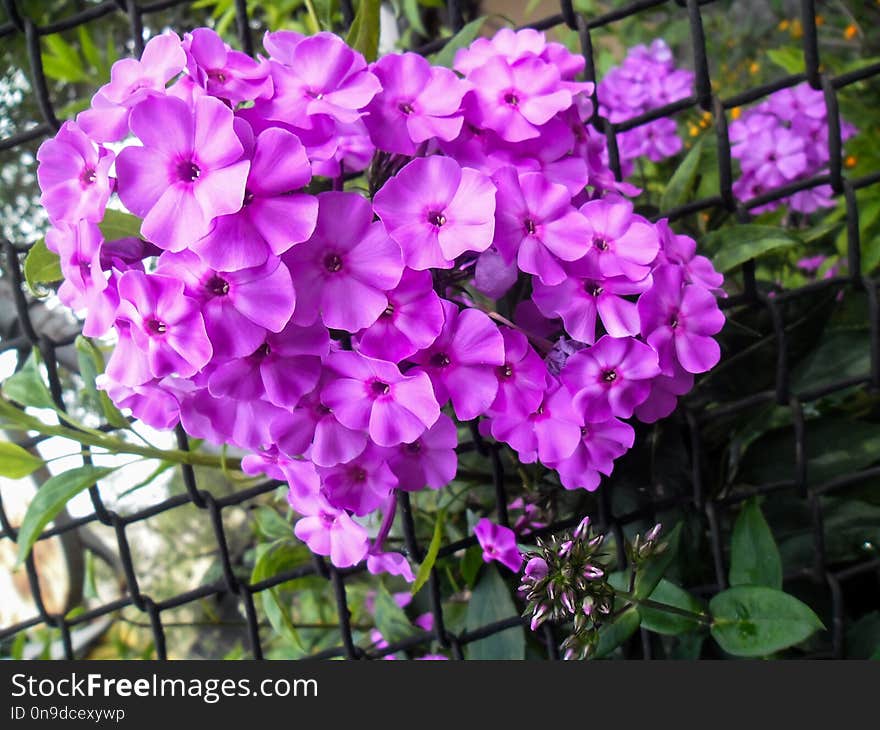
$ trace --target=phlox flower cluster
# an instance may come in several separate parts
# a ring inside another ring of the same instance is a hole
[[[662,39],[656,39],[649,46],[639,45],[632,47],[621,64],[608,71],[597,87],[601,114],[613,123],[624,122],[658,108],[689,97],[693,93],[694,75],[692,71],[677,67],[672,51]],[[657,163],[678,153],[683,147],[674,119],[663,117],[617,134],[621,168],[624,176],[630,176],[636,158],[644,156]]]
[[[733,183],[733,193],[741,200],[749,200],[773,189],[827,172],[829,161],[827,109],[822,91],[814,90],[805,82],[793,87],[775,92],[759,104],[743,112],[740,118],[730,124],[731,155],[740,162],[741,176]],[[772,211],[782,205],[801,213],[812,213],[819,209],[835,206],[831,185],[820,185],[754,208],[753,213]],[[841,135],[843,142],[858,132],[853,125],[841,120]]]
[[[459,423],[479,419],[480,432],[512,448],[523,462],[542,461],[568,489],[594,489],[635,439],[630,417],[650,422],[671,413],[679,396],[720,358],[714,336],[725,321],[714,298],[722,280],[691,239],[637,215],[606,167],[589,128],[591,84],[576,80],[585,62],[535,31],[502,31],[459,52],[452,71],[410,53],[389,55],[372,64],[333,34],[267,33],[264,56],[253,59],[230,48],[210,29],[198,29],[180,38],[170,32],[150,40],[141,59],[120,61],[87,110],[40,147],[38,174],[52,228],[46,244],[60,256],[65,279],[58,296],[84,315],[87,336],[116,338],[101,384],[116,404],[157,429],[180,425],[192,436],[244,450],[243,470],[286,481],[297,536],[340,568],[365,561],[369,570],[414,578],[405,556],[384,550],[400,492],[442,488],[456,476]],[[109,205],[141,219],[139,237],[105,240],[99,226]],[[508,542],[488,536],[500,560],[519,564]]]

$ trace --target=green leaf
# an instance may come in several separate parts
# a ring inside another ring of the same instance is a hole
[[[792,596],[775,589],[755,586],[736,586],[716,595],[710,600],[710,611],[713,618],[710,634],[724,651],[735,656],[750,657],[766,656],[801,642],[818,630],[824,629],[822,622],[808,606]]]
[[[89,339],[80,335],[75,339],[75,345],[80,373],[88,400],[95,404],[107,420],[109,424],[116,428],[128,428],[129,424],[127,420],[112,402],[106,392],[97,389],[95,382],[98,375],[104,372],[105,365],[104,356],[101,350]]]
[[[43,461],[20,446],[9,442],[0,442],[0,476],[12,479],[19,479],[29,475],[45,464]]]
[[[390,643],[395,643],[413,635],[414,631],[412,624],[406,614],[395,601],[384,585],[380,583],[376,591],[374,618],[376,627],[382,635],[384,639]]]
[[[766,521],[756,498],[752,498],[745,503],[733,529],[731,548],[731,563],[729,575],[729,581],[732,586],[745,585],[763,586],[781,590],[783,579],[783,570],[780,554],[772,533]]]
[[[671,177],[661,198],[660,205],[660,211],[667,211],[682,204],[689,198],[695,182],[700,165],[702,153],[706,138],[702,136],[691,149]]]
[[[141,219],[130,214],[110,209],[105,211],[103,220],[98,225],[105,240],[110,241],[132,237],[140,237]]]
[[[303,562],[308,559],[308,550],[301,545],[288,540],[259,545],[257,549],[257,556],[251,576],[251,583],[256,584],[268,579]],[[281,584],[260,592],[263,609],[270,624],[276,633],[285,639],[300,651],[305,653],[305,649],[291,617],[290,606],[285,606],[281,598],[281,589],[285,584]]]
[[[436,561],[442,539],[446,514],[445,510],[440,510],[437,515],[434,527],[433,535],[424,559],[419,567],[416,577],[411,589],[411,594],[415,595],[428,580],[431,571]]]
[[[495,566],[490,566],[484,573],[473,591],[468,605],[465,623],[468,631],[519,615],[511,597],[510,590]],[[467,659],[525,659],[525,634],[522,626],[518,625],[466,645]]]
[[[285,540],[290,538],[292,533],[292,525],[275,510],[266,506],[261,506],[252,512],[259,534],[265,538],[271,540]]]
[[[39,357],[34,349],[22,368],[4,381],[2,385],[2,391],[4,396],[24,406],[55,409],[56,405],[47,386],[44,382],[39,367]]]
[[[665,542],[668,546],[664,551],[642,564],[637,573],[634,585],[633,595],[638,599],[647,598],[652,594],[676,556],[678,549],[682,526],[679,522],[661,542]]]
[[[354,19],[346,39],[348,45],[363,54],[368,62],[375,61],[378,55],[378,47],[380,28],[380,0],[361,0]]]
[[[53,520],[73,497],[116,470],[119,467],[99,467],[85,465],[53,476],[41,485],[28,507],[20,528],[17,541],[18,549],[17,565],[21,565],[28,555],[32,547],[47,524]]]
[[[599,630],[599,641],[593,657],[597,659],[607,656],[630,637],[639,628],[641,620],[640,615],[634,606],[625,611],[612,623],[603,625]]]
[[[402,12],[412,29],[422,36],[427,36],[428,32],[426,29],[422,20],[419,0],[403,0],[401,8]]]
[[[460,562],[460,569],[462,577],[465,580],[469,587],[473,588],[480,570],[484,563],[482,556],[482,548],[478,545],[474,545],[466,550]]]
[[[779,227],[750,224],[741,224],[716,230],[705,235],[702,242],[707,249],[715,252],[713,259],[714,266],[720,273],[725,273],[749,260],[759,257],[771,251],[793,246],[799,243],[799,239]]]
[[[774,63],[791,75],[803,73],[805,69],[805,63],[802,49],[793,47],[782,47],[784,48],[771,49],[766,51],[767,57]]]
[[[698,620],[675,614],[665,611],[640,605],[638,611],[641,617],[641,626],[656,633],[668,635],[676,635],[699,630],[703,624]],[[703,605],[686,591],[666,579],[662,579],[650,596],[650,600],[672,606],[695,613],[700,613],[704,611]]]
[[[60,257],[48,249],[44,239],[40,239],[30,248],[24,262],[24,275],[27,284],[32,293],[37,296],[44,296],[46,292],[41,285],[54,283],[63,280],[63,275],[60,264]]]
[[[456,52],[460,49],[469,45],[479,34],[488,17],[480,17],[467,24],[456,34],[449,39],[441,50],[430,59],[433,65],[442,66],[452,68]]]

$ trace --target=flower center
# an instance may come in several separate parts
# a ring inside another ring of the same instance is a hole
[[[80,180],[86,185],[90,185],[95,183],[97,179],[96,171],[92,167],[88,167],[83,170]]]
[[[326,270],[331,273],[339,272],[342,268],[343,264],[341,257],[336,254],[328,254],[324,259],[323,263]]]
[[[362,467],[356,466],[351,469],[349,473],[352,480],[357,483],[362,483],[366,481],[367,477],[367,473]]]
[[[443,213],[439,211],[429,211],[427,218],[430,223],[436,227],[440,227],[444,225],[447,219]]]
[[[306,92],[308,97],[318,100],[323,100],[323,93],[319,91],[310,90]]]
[[[163,322],[154,318],[147,321],[147,326],[153,333],[158,334],[164,334],[167,330],[167,325]]]
[[[506,379],[512,377],[513,373],[513,369],[510,364],[506,364],[497,368],[498,376]]]
[[[408,115],[412,114],[414,112],[414,108],[410,102],[401,102],[398,108],[403,114]]]
[[[373,381],[371,387],[372,391],[376,396],[380,396],[389,394],[390,390],[390,385],[381,381]]]
[[[536,226],[534,221],[529,218],[524,221],[524,225],[526,232],[530,235],[534,235],[536,232]]]
[[[224,296],[228,294],[230,287],[227,281],[218,276],[214,276],[209,281],[206,286],[209,292],[210,292],[216,296]]]
[[[227,78],[224,72],[220,70],[212,70],[207,73],[209,78],[214,80],[219,83],[222,84],[226,82]]]
[[[503,98],[505,103],[513,107],[517,107],[520,101],[516,93],[510,91],[505,94]]]
[[[185,160],[178,163],[176,172],[180,180],[187,182],[193,182],[200,177],[201,170],[192,160]]]
[[[259,358],[265,358],[270,354],[271,350],[270,346],[268,342],[264,342],[254,353],[255,356]]]
[[[444,368],[450,365],[451,361],[449,357],[444,353],[435,353],[430,359],[430,363],[433,367],[438,368]]]
[[[395,310],[393,304],[389,302],[387,306],[380,316],[386,318],[391,318],[393,315]]]
[[[419,454],[422,448],[420,441],[416,441],[411,443],[403,445],[404,450],[412,454]]]
[[[609,245],[606,239],[602,237],[595,237],[594,240],[594,246],[600,251],[605,251],[609,249]]]
[[[610,383],[614,382],[617,378],[617,373],[613,370],[609,370],[602,373],[602,378],[605,382]]]
[[[585,289],[587,293],[594,297],[597,297],[602,294],[604,290],[602,286],[594,282],[587,282],[585,285]]]
[[[669,324],[670,328],[676,328],[679,324],[679,316],[677,312],[673,312],[670,317]]]
[[[243,201],[243,205],[246,206],[252,203],[255,197],[254,193],[248,190],[245,190],[244,198]]]

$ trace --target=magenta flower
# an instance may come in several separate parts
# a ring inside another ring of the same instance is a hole
[[[505,363],[496,369],[496,377],[498,381],[497,395],[489,411],[490,415],[520,412],[529,413],[537,409],[543,399],[548,383],[548,375],[546,366],[537,353],[530,345],[525,335],[518,331],[504,327],[501,331],[504,343]]]
[[[545,284],[558,284],[565,280],[566,274],[559,261],[573,261],[585,255],[592,230],[584,216],[571,205],[571,195],[565,186],[551,183],[543,173],[527,173],[518,176],[514,167],[505,167],[494,174],[493,180],[498,188],[494,244],[508,263],[516,259],[520,270],[537,275]]]
[[[525,58],[513,64],[498,56],[487,59],[482,65],[470,71],[467,79],[472,82],[477,114],[471,114],[468,120],[479,126],[493,130],[508,142],[517,142],[540,136],[539,127],[545,124],[556,114],[570,107],[572,103],[572,93],[562,81],[557,68],[536,58]]]
[[[348,510],[359,516],[368,514],[385,504],[393,489],[397,486],[398,480],[384,459],[384,451],[373,446],[368,446],[361,454],[349,462],[330,467],[319,467],[324,493],[330,503],[340,509]]]
[[[662,219],[655,224],[661,240],[661,250],[656,264],[673,263],[682,268],[685,282],[695,284],[710,290],[718,290],[719,296],[726,296],[721,290],[724,280],[723,275],[716,271],[711,261],[703,256],[696,255],[696,242],[688,236],[675,233],[670,227],[666,219]]]
[[[656,230],[647,220],[633,213],[632,203],[621,198],[607,198],[588,202],[580,208],[589,224],[591,243],[585,256],[586,263],[603,277],[624,276],[633,281],[640,281],[650,273],[650,266],[659,251],[659,240]]]
[[[474,527],[474,533],[483,551],[483,560],[487,563],[496,561],[504,565],[513,572],[519,572],[523,561],[521,553],[517,547],[515,534],[510,528],[495,524],[486,518],[482,518]]]
[[[369,545],[368,537],[365,529],[359,525],[343,510],[337,509],[325,502],[314,514],[299,519],[294,528],[294,534],[308,546],[315,554],[329,556],[334,565],[341,568],[353,566],[360,562],[366,557]]]
[[[374,575],[380,575],[384,573],[389,575],[402,577],[406,581],[411,583],[416,579],[409,562],[401,553],[393,552],[381,552],[379,553],[370,553],[367,557],[367,568],[370,573]]]
[[[634,443],[635,433],[632,427],[621,421],[612,418],[607,421],[590,423],[581,429],[581,438],[572,454],[561,461],[549,465],[558,472],[560,481],[565,488],[571,490],[580,488],[592,491],[598,488],[602,473],[608,477],[612,473],[614,460],[623,455]]]
[[[219,100],[206,96],[195,100],[193,109],[176,98],[150,96],[132,110],[130,121],[131,130],[145,145],[127,147],[120,153],[116,163],[120,199],[131,212],[144,219],[141,229],[143,236],[162,248],[178,252],[208,233],[213,218],[238,211],[242,206],[250,162],[242,159],[243,148],[233,130],[233,112]]]
[[[151,95],[164,95],[167,83],[180,73],[187,61],[179,37],[172,32],[167,32],[149,39],[140,60],[127,58],[116,61],[111,68],[111,81],[100,88],[92,101],[92,107],[77,115],[77,122],[92,139],[102,142],[119,141],[128,133],[129,110]]]
[[[165,252],[159,259],[157,272],[184,282],[186,295],[199,302],[215,357],[242,357],[252,353],[264,343],[266,331],[279,332],[286,326],[294,312],[295,294],[289,271],[276,257],[261,266],[235,271],[217,271],[208,267],[190,249],[176,253]]]
[[[114,159],[113,153],[101,147],[96,147],[76,123],[68,121],[64,123],[56,135],[42,143],[36,154],[38,162],[37,177],[42,193],[40,201],[54,224],[63,221],[75,223],[80,219],[97,222],[101,220],[111,193],[111,187],[108,174]]]
[[[247,356],[229,360],[221,364],[210,376],[208,382],[209,392],[216,397],[229,397],[241,400],[252,400],[264,397],[279,407],[292,408],[297,406],[301,398],[316,387],[322,371],[322,359],[329,351],[329,337],[326,329],[316,324],[305,328],[290,324],[279,333],[264,333],[265,340]]]
[[[390,236],[401,245],[406,265],[415,269],[450,268],[454,259],[466,251],[484,251],[492,242],[494,230],[495,187],[487,177],[469,168],[462,168],[452,158],[433,156],[412,161],[384,185],[374,198],[375,212],[384,223]]]
[[[528,57],[536,57],[556,66],[564,79],[572,79],[583,70],[585,63],[583,56],[572,53],[560,43],[548,42],[544,33],[528,28],[515,31],[509,28],[502,28],[491,38],[478,38],[468,47],[457,51],[454,62],[454,69],[465,75],[484,64],[492,56],[502,56],[512,63]]]
[[[650,380],[660,374],[657,354],[652,348],[633,338],[614,338],[606,335],[599,339],[593,347],[576,353],[569,358],[561,373],[562,381],[574,395],[573,406],[589,422],[606,421],[613,417],[628,418],[632,416],[634,408],[646,400],[650,392]]]
[[[642,333],[659,356],[660,367],[666,375],[674,374],[674,364],[679,362],[686,372],[701,373],[711,369],[720,360],[720,346],[711,336],[722,330],[725,319],[714,296],[704,288],[692,284],[683,285],[682,274],[680,267],[667,265],[659,267],[654,271],[654,286],[640,298],[638,305],[642,326]]]
[[[662,374],[651,381],[651,392],[647,399],[635,409],[635,416],[644,423],[653,423],[671,414],[677,405],[678,397],[687,393],[692,389],[694,382],[694,375],[685,371],[677,362],[673,364],[674,375]]]
[[[443,300],[445,320],[442,332],[429,348],[418,353],[413,358],[429,376],[438,402],[442,405],[451,399],[456,416],[461,420],[470,420],[484,413],[491,405],[497,394],[499,384],[494,369],[504,365],[504,340],[496,325],[483,313],[474,309],[459,310],[457,306],[451,302]]]
[[[184,296],[184,284],[174,278],[158,275],[148,275],[131,269],[119,279],[120,300],[116,323],[124,323],[127,334],[120,333],[120,340],[129,338],[141,352],[136,354],[125,347],[116,347],[106,372],[115,380],[128,385],[138,385],[152,378],[160,378],[173,374],[183,377],[192,376],[207,364],[213,353],[198,305],[193,299]],[[143,365],[147,366],[151,377],[143,378]]]
[[[413,156],[419,144],[433,138],[449,141],[458,136],[462,126],[463,118],[460,112],[461,101],[468,87],[449,69],[433,66],[422,56],[414,53],[385,55],[370,68],[382,85],[382,90],[369,104],[364,121],[373,141],[380,150]]]
[[[435,423],[439,415],[439,408],[428,377],[424,372],[403,375],[393,363],[375,359],[351,351],[336,351],[326,359],[325,366],[338,377],[324,385],[321,392],[321,402],[333,411],[338,421],[350,429],[368,430],[372,441],[381,446],[393,446],[414,441],[428,428]]]
[[[235,104],[260,97],[272,94],[272,84],[269,65],[264,59],[260,64],[244,53],[230,49],[216,32],[207,28],[199,28],[185,35],[182,46],[187,54],[187,69],[191,77],[212,95]]]
[[[315,231],[309,240],[295,246],[283,256],[292,274],[298,295],[298,302],[294,315],[294,323],[307,326],[320,317],[327,327],[355,332],[373,324],[388,306],[387,292],[397,287],[404,269],[399,247],[386,233],[382,223],[372,221],[372,209],[368,201],[356,193],[326,192],[318,195],[319,209]]]
[[[448,416],[440,414],[438,420],[417,439],[410,443],[403,443],[393,449],[388,456],[388,464],[399,480],[399,488],[406,491],[417,491],[427,487],[437,489],[447,486],[454,478],[457,470],[458,459],[455,450],[458,441],[456,426]]]
[[[398,362],[431,345],[442,330],[444,317],[440,299],[434,290],[430,272],[405,269],[397,287],[386,294],[388,305],[373,324],[359,333],[356,339],[358,350],[365,355],[394,362]]]
[[[270,255],[281,255],[292,246],[308,239],[314,231],[318,209],[318,200],[310,195],[296,192],[311,180],[311,169],[304,147],[297,136],[281,128],[269,128],[262,132],[250,146],[253,152],[242,205],[238,212],[216,218],[210,232],[191,246],[210,267],[229,271],[263,265]]]

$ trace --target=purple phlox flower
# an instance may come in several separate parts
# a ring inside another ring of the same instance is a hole
[[[181,399],[180,415],[183,428],[191,437],[204,439],[216,444],[226,444],[247,450],[256,450],[272,442],[268,426],[285,411],[265,400],[238,400],[227,398],[216,398],[211,396],[207,388],[196,388]],[[206,379],[202,374],[197,380],[203,383]]]
[[[564,387],[555,382],[548,389],[542,401],[532,412],[525,415],[517,409],[493,415],[490,421],[491,434],[496,439],[510,445],[518,454],[522,463],[532,463],[537,459],[547,465],[569,457],[576,447],[581,434],[580,427],[583,419],[571,408],[572,394]]]
[[[413,620],[413,624],[421,628],[425,631],[430,632],[434,630],[435,622],[434,614],[429,611],[419,615]],[[446,659],[447,657],[440,655],[427,655],[421,659],[429,658],[436,659]]]
[[[77,115],[77,122],[92,139],[103,142],[118,141],[125,137],[128,132],[129,110],[151,94],[163,95],[169,82],[182,71],[186,63],[186,56],[179,37],[172,32],[167,32],[149,39],[140,60],[130,59],[121,59],[115,62],[111,69],[111,81],[100,88],[93,98],[91,107]]]
[[[326,192],[318,195],[319,209],[315,231],[309,240],[293,247],[283,256],[293,276],[299,300],[292,320],[297,324],[308,325],[320,318],[327,327],[355,332],[373,324],[388,306],[386,292],[395,288],[399,282],[403,271],[403,263],[399,246],[387,234],[381,222],[373,222],[371,203],[357,193],[341,192]]]
[[[340,509],[349,510],[359,516],[368,514],[385,503],[393,489],[397,487],[398,480],[386,462],[383,449],[370,445],[361,453],[351,461],[330,467],[319,467],[318,471],[321,477],[323,494],[332,505]]]
[[[334,508],[327,501],[323,501],[314,513],[298,520],[294,528],[295,536],[306,543],[311,551],[319,555],[329,556],[334,566],[342,568],[355,565],[363,560],[367,554],[369,542],[366,530],[352,519],[346,511]]]
[[[803,139],[784,127],[775,127],[734,145],[731,150],[732,155],[737,158],[748,157],[748,166],[752,168],[751,173],[761,185],[766,188],[781,185],[796,178],[807,170],[807,158]]]
[[[158,273],[174,278],[184,283],[186,295],[199,302],[216,358],[243,357],[252,353],[265,341],[266,331],[280,332],[292,318],[296,299],[290,274],[285,265],[276,258],[271,259],[261,266],[233,271],[217,271],[210,268],[190,249],[178,253],[166,252],[159,259]]]
[[[570,490],[582,488],[592,492],[597,488],[601,479],[600,474],[608,476],[612,473],[614,460],[623,455],[634,443],[635,433],[632,426],[613,418],[606,421],[586,424],[581,430],[581,438],[572,454],[565,459],[550,465],[558,474],[563,487]]]
[[[61,268],[64,278],[58,290],[58,296],[62,303],[74,310],[87,309],[87,314],[92,314],[88,310],[93,304],[99,304],[98,299],[108,287],[108,282],[102,267],[102,250],[103,238],[97,225],[84,219],[75,224],[61,223],[47,232],[45,239],[47,247],[59,255]]]
[[[548,375],[546,366],[523,333],[504,326],[501,330],[504,343],[504,364],[498,367],[495,372],[498,383],[497,395],[489,410],[490,415],[498,413],[530,413],[538,407],[543,399],[548,383]]]
[[[337,123],[334,137],[336,148],[333,154],[324,162],[317,162],[313,163],[315,175],[339,178],[345,173],[360,172],[368,168],[377,149],[371,139],[363,120],[357,120],[347,124]]]
[[[658,353],[661,370],[668,375],[673,375],[675,361],[690,373],[707,372],[720,360],[720,346],[711,336],[719,332],[724,325],[725,319],[713,294],[704,288],[691,284],[684,284],[681,270],[678,266],[666,265],[657,268],[654,273],[654,286],[639,299],[638,308],[642,326],[642,333],[651,347]]]
[[[329,337],[327,329],[317,324],[307,327],[301,327],[291,324],[279,333],[264,333],[265,340],[246,356],[229,360],[219,365],[210,376],[208,383],[211,394],[216,397],[229,397],[242,400],[265,398],[279,407],[295,408],[303,396],[315,389],[321,374],[323,357],[329,352]]]
[[[516,142],[536,137],[541,133],[539,128],[560,112],[570,107],[573,101],[569,82],[563,82],[558,68],[535,57],[525,58],[513,64],[498,55],[488,59],[468,74],[468,81],[472,82],[476,114],[471,113],[468,120],[477,126],[494,130],[505,141]]]
[[[374,575],[379,575],[385,573],[394,576],[400,576],[406,581],[411,583],[416,579],[409,562],[401,553],[395,552],[381,552],[379,553],[370,553],[367,557],[367,568],[370,573]]]
[[[662,374],[651,381],[651,391],[649,397],[635,409],[635,416],[644,423],[653,423],[672,414],[677,404],[678,397],[687,393],[693,388],[694,376],[683,369],[676,361],[673,366],[673,375]]]
[[[640,216],[633,213],[632,203],[621,198],[606,198],[588,202],[580,209],[587,221],[590,231],[591,244],[585,255],[586,262],[603,277],[622,276],[634,281],[643,280],[650,272],[650,265],[655,259],[659,249],[659,239],[655,227]]]
[[[364,121],[373,141],[380,150],[413,156],[419,144],[433,138],[449,141],[458,136],[462,126],[461,100],[469,87],[449,69],[431,65],[423,56],[413,53],[388,54],[371,66],[383,89],[370,103]]]
[[[433,282],[430,272],[405,269],[397,287],[386,293],[388,305],[375,322],[356,336],[357,349],[365,355],[394,362],[398,362],[420,350],[430,346],[442,330],[444,317],[440,299],[433,288]]]
[[[820,90],[813,89],[808,83],[804,82],[794,87],[780,90],[772,94],[762,106],[765,110],[782,119],[791,122],[803,117],[818,122],[824,126],[827,115],[827,110],[824,93]]]
[[[215,217],[238,211],[242,206],[250,162],[242,158],[243,148],[234,131],[232,111],[218,99],[206,96],[195,100],[193,108],[176,98],[151,96],[132,109],[130,120],[131,129],[145,146],[130,146],[121,151],[116,163],[120,199],[132,213],[144,219],[141,228],[142,235],[163,249],[179,251],[207,234]]]
[[[723,275],[716,271],[711,261],[703,256],[696,255],[696,242],[688,236],[675,233],[670,227],[666,219],[662,219],[655,224],[661,241],[661,250],[656,264],[669,263],[676,264],[682,268],[685,282],[695,284],[707,289],[712,290],[719,296],[727,296],[721,288],[724,281]]]
[[[298,407],[275,418],[270,427],[270,432],[273,440],[286,455],[305,455],[318,466],[330,466],[349,461],[359,455],[365,448],[367,441],[367,435],[364,431],[347,428],[337,420],[334,413],[320,402],[319,385],[314,392],[303,397]],[[323,382],[328,382],[331,378],[325,374]]]
[[[548,572],[548,566],[543,557],[534,557],[527,562],[523,570],[524,575],[535,580],[539,580],[546,576]]]
[[[621,157],[626,161],[643,156],[655,162],[659,162],[678,153],[683,147],[683,143],[677,132],[677,125],[673,119],[661,118],[621,133],[618,138]]]
[[[514,313],[513,322],[525,332],[537,337],[548,338],[561,329],[561,322],[554,318],[548,318],[543,315],[531,299],[524,299],[517,304]]]
[[[519,269],[537,276],[546,284],[559,284],[567,276],[559,261],[573,261],[586,255],[591,228],[584,216],[571,205],[571,194],[565,186],[552,183],[541,173],[517,174],[514,168],[507,167],[497,171],[493,179],[498,189],[494,244],[508,263],[516,259]]]
[[[458,441],[455,423],[447,416],[441,413],[436,422],[417,439],[409,443],[403,443],[391,450],[387,457],[389,465],[399,480],[399,488],[406,491],[417,491],[427,487],[437,489],[447,486],[454,478],[457,470],[458,459],[455,450]]]
[[[652,282],[650,274],[640,281],[632,281],[624,276],[603,277],[596,271],[590,271],[590,261],[586,260],[583,265],[574,264],[566,267],[570,275],[556,286],[548,286],[536,280],[533,286],[533,300],[540,311],[548,317],[561,317],[568,334],[576,340],[589,344],[595,343],[597,317],[601,322],[606,332],[615,338],[636,335],[641,331],[636,303],[626,298],[648,290]]]
[[[828,258],[828,257],[822,254],[819,254],[814,256],[802,258],[796,263],[797,267],[808,274],[815,275]]]
[[[63,124],[56,135],[42,143],[36,155],[38,161],[37,176],[42,193],[40,201],[54,224],[63,221],[74,223],[81,219],[97,222],[101,220],[111,193],[109,171],[114,159],[113,153],[102,147],[96,146],[76,123],[69,121]]]
[[[393,446],[414,441],[439,418],[439,408],[427,374],[418,371],[403,375],[395,364],[349,351],[338,351],[330,354],[324,365],[338,377],[322,385],[321,402],[333,411],[337,420],[348,428],[368,431],[373,442],[381,446]]]
[[[278,30],[264,33],[263,40],[263,45],[273,60],[286,65],[293,65],[293,52],[298,44],[308,36],[291,30]]]
[[[510,290],[517,281],[519,276],[519,270],[514,261],[506,262],[503,256],[494,245],[484,251],[478,256],[474,269],[474,287],[481,293],[492,299],[500,299],[506,292]]]
[[[447,157],[433,156],[412,161],[384,185],[374,198],[375,212],[383,222],[392,238],[401,245],[406,265],[415,269],[450,268],[454,259],[466,251],[484,251],[492,242],[495,224],[495,187],[489,178],[473,169],[460,167],[456,161]]]
[[[207,28],[199,28],[184,35],[182,46],[187,54],[187,71],[199,85],[203,86],[211,95],[227,100],[233,104],[271,95],[272,89],[269,64],[266,60],[256,61],[246,54],[239,51],[232,50],[215,31]]]
[[[270,119],[284,120],[306,129],[312,127],[314,116],[329,116],[341,123],[353,122],[360,118],[362,111],[382,88],[379,80],[369,70],[363,56],[347,46],[343,40],[332,34],[323,32],[314,36],[303,38],[285,52],[285,62],[272,61],[271,65],[274,94],[270,100],[258,100],[256,107],[260,113]],[[278,34],[269,34],[276,39]]]
[[[206,263],[217,269],[232,270],[263,265],[271,254],[280,255],[292,246],[308,239],[314,231],[318,210],[318,201],[314,196],[294,192],[308,183],[311,177],[311,168],[302,143],[294,134],[279,128],[267,128],[254,139],[249,127],[235,128],[241,131],[252,157],[241,209],[234,213],[216,218],[210,232],[203,238],[194,243],[192,247]]]
[[[107,371],[111,378],[126,385],[139,385],[150,379],[175,374],[184,377],[193,375],[204,367],[212,357],[212,349],[197,302],[185,296],[183,283],[170,277],[129,270],[120,277],[118,286],[120,300],[117,318],[120,340],[107,366]]]
[[[128,409],[137,420],[153,428],[160,430],[171,430],[180,422],[180,406],[181,392],[193,388],[189,380],[170,377],[151,380],[139,385],[129,387],[113,380],[105,374],[101,374],[96,380],[97,389],[105,391],[117,407],[123,411]]]
[[[442,332],[429,348],[418,353],[412,358],[430,377],[438,402],[442,405],[451,399],[456,416],[461,420],[470,420],[484,413],[491,405],[497,395],[498,385],[495,368],[504,365],[504,340],[498,328],[487,315],[478,310],[470,308],[460,311],[454,303],[444,300],[443,304],[445,320]]]
[[[541,510],[538,505],[527,501],[520,497],[511,501],[508,505],[510,512],[521,512],[514,524],[513,529],[518,534],[544,528],[547,524],[544,520]]]
[[[572,355],[559,376],[574,396],[573,407],[589,422],[606,421],[613,417],[628,418],[632,416],[634,408],[646,400],[650,392],[650,380],[660,374],[657,353],[649,346],[633,338],[616,338],[605,335],[590,348]]]
[[[483,560],[487,563],[496,561],[504,565],[513,572],[519,572],[523,561],[522,556],[516,544],[516,538],[514,532],[509,528],[494,523],[483,517],[474,527],[474,533],[483,551]]]

